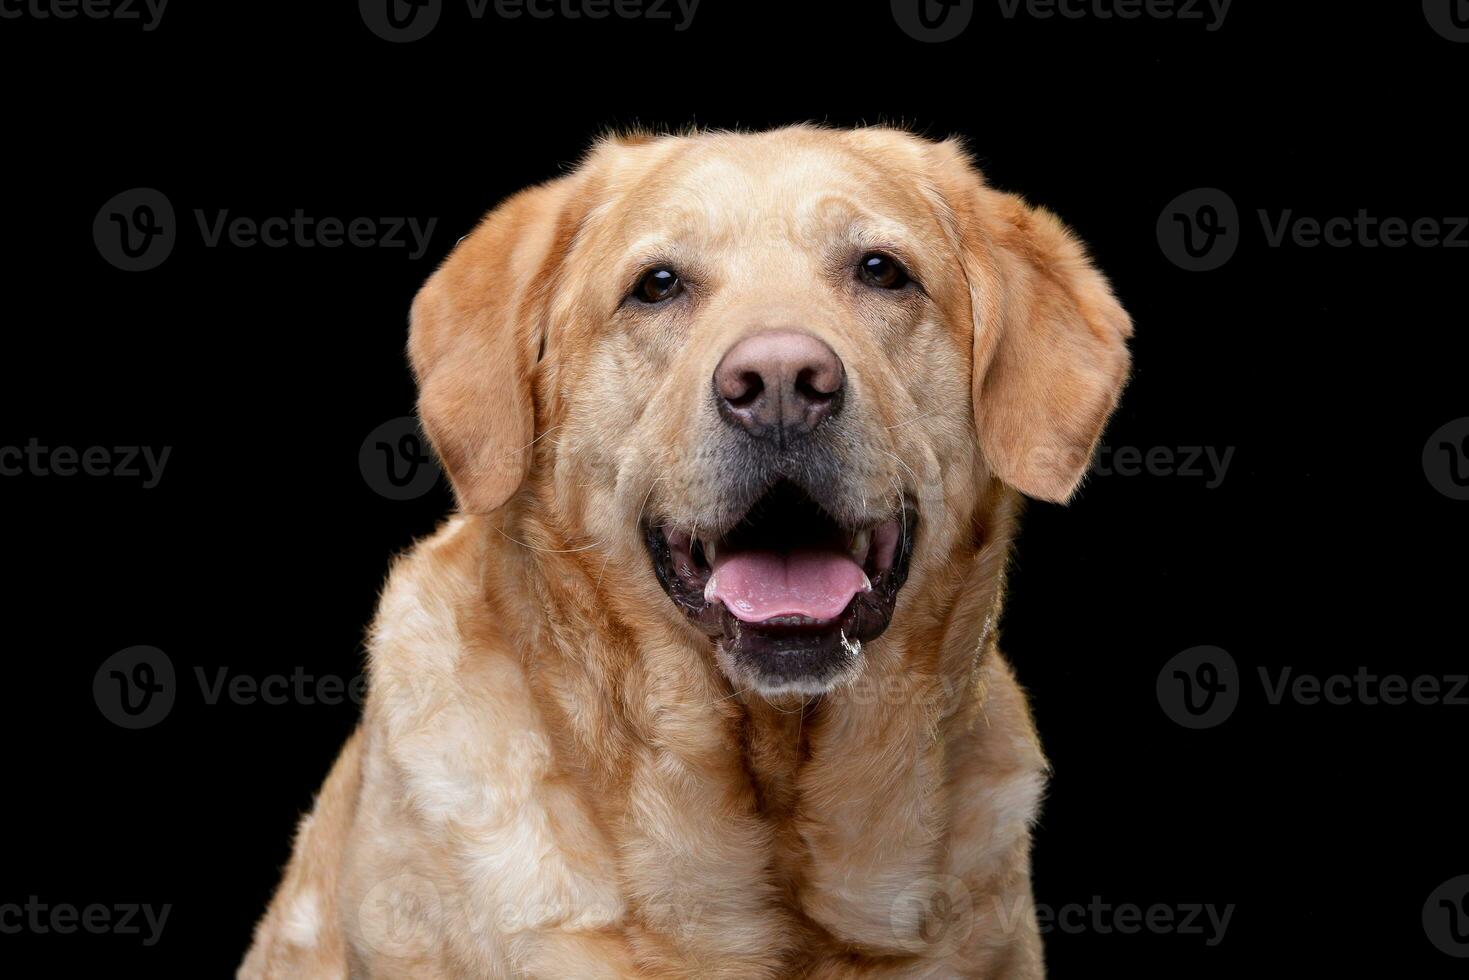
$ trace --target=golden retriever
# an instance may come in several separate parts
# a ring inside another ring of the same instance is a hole
[[[767,132],[605,137],[571,173],[505,200],[460,244],[414,300],[409,344],[422,421],[452,483],[461,513],[393,565],[370,636],[370,692],[362,719],[297,833],[293,857],[238,975],[244,978],[449,977],[1042,977],[1044,970],[1029,877],[1030,832],[1048,771],[1022,694],[996,645],[1003,579],[1022,495],[1061,502],[1074,492],[1129,371],[1129,319],[1079,244],[1054,216],[987,186],[956,141],[932,142],[895,129],[798,126]]]

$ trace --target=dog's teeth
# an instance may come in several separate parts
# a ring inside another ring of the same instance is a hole
[[[701,542],[706,562],[712,567],[716,557],[716,546],[713,540],[701,540]]]
[[[850,552],[853,558],[859,565],[865,563],[871,542],[871,532],[869,528],[853,535],[850,546]]]
[[[863,591],[867,592],[872,590],[872,584],[864,571],[863,576]]]
[[[714,601],[716,586],[716,576],[712,575],[704,588],[704,598],[707,603]]]

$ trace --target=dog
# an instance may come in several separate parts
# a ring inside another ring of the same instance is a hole
[[[456,493],[457,514],[393,565],[369,637],[370,684],[362,718],[298,829],[292,858],[238,975],[243,978],[1042,977],[1045,968],[1030,884],[1030,835],[1049,772],[1023,694],[996,643],[1006,565],[1024,498],[1063,502],[1074,494],[1129,373],[1131,321],[1079,243],[1053,215],[987,185],[961,145],[883,127],[846,130],[800,125],[770,131],[606,135],[567,174],[508,198],[459,244],[413,300],[409,344],[422,424]]]

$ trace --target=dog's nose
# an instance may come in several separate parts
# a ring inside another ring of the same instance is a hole
[[[788,330],[760,332],[742,339],[725,353],[713,375],[716,400],[722,417],[758,437],[782,441],[787,437],[808,433],[840,410],[845,382],[844,364],[831,347],[809,334]]]

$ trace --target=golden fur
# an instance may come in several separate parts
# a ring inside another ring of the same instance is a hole
[[[1029,839],[1047,771],[1022,692],[996,646],[1003,577],[1022,494],[1062,501],[1074,491],[1127,373],[1129,320],[1078,245],[1052,216],[986,186],[959,147],[885,129],[841,131],[801,126],[766,133],[607,138],[570,174],[506,200],[455,251],[415,300],[409,349],[421,390],[420,414],[457,492],[462,513],[393,566],[370,637],[371,691],[362,720],[301,827],[285,877],[239,973],[241,978],[449,977],[1042,977],[1044,970],[1029,884]],[[712,647],[658,588],[638,527],[647,513],[698,524],[723,521],[713,461],[697,452],[712,425],[707,381],[721,353],[746,330],[795,323],[831,344],[847,365],[863,439],[845,448],[842,488],[852,507],[902,491],[918,496],[922,515],[909,577],[888,632],[864,647],[860,676],[820,697],[764,697],[731,683]],[[643,261],[672,252],[700,287],[701,300],[664,315],[618,305]],[[852,250],[880,246],[901,256],[926,288],[903,299],[867,295],[831,273]]]

